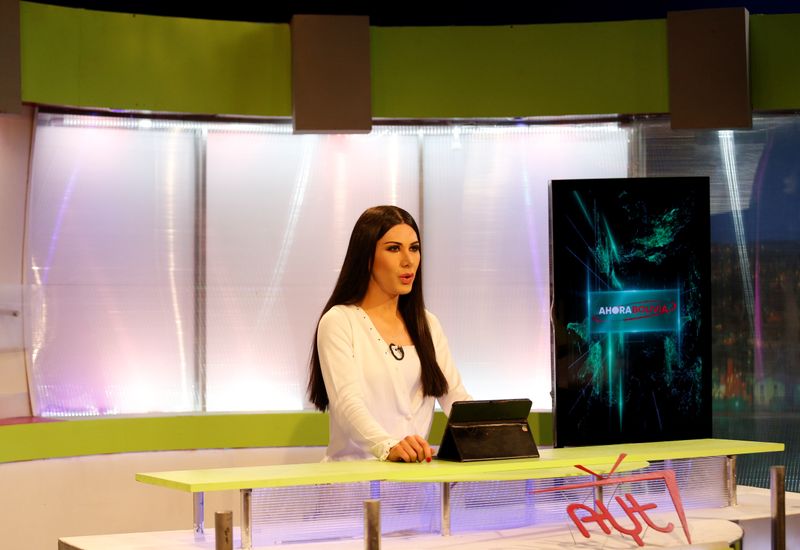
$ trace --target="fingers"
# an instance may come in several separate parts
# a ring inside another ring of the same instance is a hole
[[[433,456],[433,452],[428,442],[420,436],[416,435],[414,436],[421,447],[421,454],[418,454],[419,460],[421,462],[423,461],[430,462]]]
[[[393,447],[391,449],[388,458],[391,461],[414,462],[430,462],[432,457],[432,451],[430,446],[426,440],[418,435],[411,435],[406,437]]]
[[[411,462],[412,460],[403,441],[392,447],[389,454],[387,458],[388,461],[397,462]]]

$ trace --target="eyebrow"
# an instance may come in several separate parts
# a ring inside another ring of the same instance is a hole
[[[382,243],[385,245],[394,244],[399,245],[403,245],[403,243],[399,241],[386,241]],[[420,244],[421,243],[417,240],[410,243],[411,246]]]

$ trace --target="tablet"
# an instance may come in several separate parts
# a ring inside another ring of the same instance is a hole
[[[437,456],[440,459],[465,462],[470,461],[516,458],[532,458],[540,456],[527,420],[532,404],[531,399],[507,399],[505,400],[462,401],[454,402]]]

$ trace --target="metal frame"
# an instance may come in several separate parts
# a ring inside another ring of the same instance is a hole
[[[364,501],[364,544],[365,550],[380,550],[381,542],[381,524],[380,503],[380,499],[369,499]]]
[[[727,490],[729,498],[729,506],[735,506],[738,504],[737,493],[737,460],[735,455],[728,455],[726,458],[726,478]]]
[[[770,489],[771,511],[771,550],[786,550],[786,525],[785,502],[785,466],[781,465],[777,465],[770,468]]]
[[[245,550],[252,550],[252,517],[251,513],[252,509],[252,489],[240,489],[242,514],[241,521],[241,548]]]
[[[204,540],[204,492],[195,492],[193,495],[193,525],[194,537],[196,541],[200,541]]]
[[[441,525],[440,532],[442,536],[450,536],[451,532],[450,500],[451,482],[443,482],[441,488]]]

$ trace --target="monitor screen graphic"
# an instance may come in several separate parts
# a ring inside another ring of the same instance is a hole
[[[709,179],[702,177],[554,180],[551,185],[552,271],[552,327],[554,334],[554,401],[556,446],[565,446],[686,439],[711,437],[710,318],[709,259],[710,243]]]

